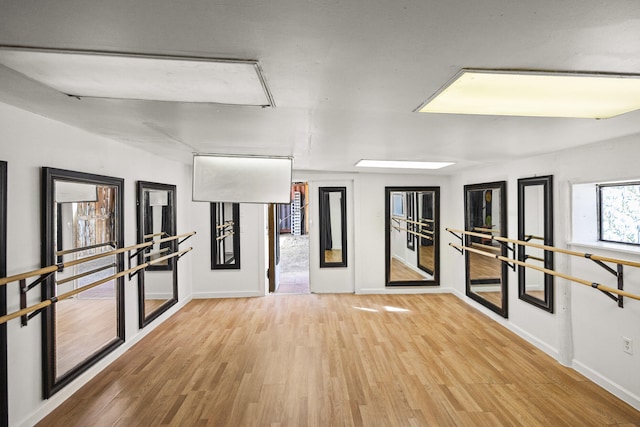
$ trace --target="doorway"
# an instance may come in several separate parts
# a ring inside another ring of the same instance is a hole
[[[275,206],[275,228],[276,250],[272,251],[276,259],[274,265],[277,272],[275,276],[276,282],[271,291],[276,294],[310,294],[309,279],[309,233],[310,227],[309,216],[309,187],[307,182],[294,182],[291,188],[291,204],[279,204]]]

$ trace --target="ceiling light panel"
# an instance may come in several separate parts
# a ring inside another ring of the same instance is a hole
[[[427,102],[416,110],[420,112],[466,114],[553,117],[592,118],[608,118],[640,109],[640,75],[625,75],[574,73],[528,72],[491,70],[465,70],[458,73],[451,82],[430,98]]]
[[[359,161],[354,165],[357,167],[382,168],[407,169],[438,169],[452,165],[455,163],[447,162],[434,162],[412,161],[398,161],[376,160],[368,160],[364,159]]]
[[[0,64],[12,69],[65,94],[80,97],[207,103],[259,106],[273,106],[273,101],[257,61],[242,61],[200,58],[135,55],[117,55],[89,52],[0,49]]]

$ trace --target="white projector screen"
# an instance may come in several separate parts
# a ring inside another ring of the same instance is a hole
[[[292,159],[281,157],[252,157],[213,155],[194,155],[193,168],[193,201],[214,202],[257,203],[290,203],[290,197],[292,173]]]

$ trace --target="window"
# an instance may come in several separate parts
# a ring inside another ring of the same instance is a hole
[[[636,182],[630,183],[602,184],[597,185],[599,222],[598,240],[612,242],[640,245],[640,183]]]

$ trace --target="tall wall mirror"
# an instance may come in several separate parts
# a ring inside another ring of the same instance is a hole
[[[43,223],[42,248],[42,265],[46,266],[88,257],[122,247],[124,242],[123,199],[123,179],[50,168],[42,168]],[[73,297],[59,301],[45,309],[42,317],[43,321],[44,395],[48,398],[124,342],[124,279],[120,277],[79,293]],[[42,285],[42,298],[47,299],[109,277],[124,269],[123,254],[116,254],[79,264],[55,273]]]
[[[137,234],[138,243],[153,241],[176,235],[176,187],[172,185],[141,181],[137,183]],[[168,309],[178,301],[178,286],[177,263],[174,257],[150,266],[138,273],[139,325],[141,329]],[[138,255],[138,265],[163,257],[177,250],[177,239],[166,242],[156,243],[148,247]]]
[[[333,267],[347,267],[347,244],[346,221],[346,187],[320,187],[319,192],[320,246],[320,268]]]
[[[518,179],[518,240],[526,241],[540,245],[553,246],[553,176],[542,176],[540,177]],[[553,276],[530,268],[518,266],[518,275],[519,298],[546,311],[553,312],[553,288],[554,281]],[[553,270],[554,266],[553,252],[524,245],[518,245],[518,260]]]
[[[440,187],[385,187],[386,265],[386,286],[439,286],[439,203]]]
[[[219,202],[210,203],[211,215],[211,269],[240,269],[240,224],[239,203]]]
[[[488,308],[504,317],[508,317],[507,281],[508,277],[507,264],[495,258],[482,255],[465,250],[466,276],[466,295]],[[506,194],[506,181],[469,185],[464,186],[465,222],[465,230],[497,236],[506,236],[507,227]],[[465,245],[486,252],[498,255],[509,256],[507,247],[492,239],[488,238],[465,235]]]
[[[7,354],[7,323],[0,324],[0,422],[0,426],[8,426],[8,377]],[[7,162],[0,160],[0,277],[6,277],[7,273],[6,264],[6,245],[7,223]],[[0,315],[7,314],[6,286],[1,286],[0,293]]]

